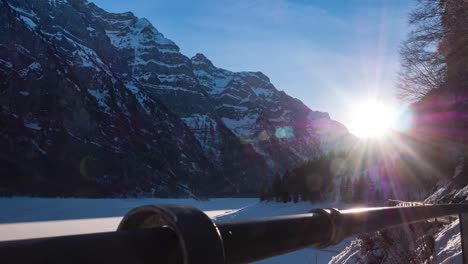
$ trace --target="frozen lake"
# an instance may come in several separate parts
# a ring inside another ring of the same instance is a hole
[[[335,207],[342,207],[336,204],[324,203],[315,204],[307,203],[288,204],[278,203],[261,203],[258,199],[242,198],[229,198],[211,199],[207,201],[201,201],[189,199],[63,199],[13,197],[15,198],[0,198],[0,241],[66,235],[112,231],[116,229],[122,217],[130,210],[138,206],[152,204],[188,204],[203,210],[208,216],[218,221],[225,221],[292,214],[305,213],[314,208]],[[339,245],[322,250],[310,248],[269,259],[257,263],[328,263],[329,260],[346,246],[346,242]]]

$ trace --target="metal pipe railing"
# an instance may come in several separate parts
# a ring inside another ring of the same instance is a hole
[[[348,210],[326,209],[318,209],[306,214],[293,215],[241,221],[213,222],[202,212],[190,206],[156,205],[139,207],[131,211],[125,216],[116,232],[101,233],[38,239],[0,242],[0,263],[110,263],[115,264],[142,263],[242,263],[256,261],[308,247],[317,247],[321,248],[340,243],[344,238],[364,232],[369,232],[444,216],[448,215],[468,213],[468,204],[452,204],[448,205],[430,205],[406,207],[361,208]]]
[[[176,235],[172,230],[168,228],[161,227],[152,229],[142,230],[122,231],[79,235],[12,241],[0,242],[0,263],[4,264],[13,263],[21,264],[44,263],[115,263],[119,264],[140,263],[181,263],[181,256]]]
[[[264,259],[308,247],[322,247],[322,244],[329,239],[332,226],[328,219],[318,214],[306,214],[260,219],[251,221],[221,222],[216,224],[219,230],[223,241],[226,260],[225,263],[244,263]]]

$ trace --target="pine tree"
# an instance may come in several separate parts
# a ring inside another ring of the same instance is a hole
[[[348,202],[349,200],[349,194],[350,182],[349,177],[345,176],[342,176],[340,187],[340,194],[342,202]]]
[[[271,200],[271,189],[269,185],[265,182],[263,182],[261,187],[260,194],[260,201],[267,201]]]
[[[280,201],[282,189],[282,182],[281,177],[279,173],[276,173],[274,177],[274,179],[272,185],[272,197],[278,202]]]
[[[352,182],[352,201],[355,202],[361,202],[363,197],[363,190],[362,177],[363,179],[362,175],[359,175],[358,178],[354,179]]]
[[[283,175],[281,189],[281,195],[283,203],[286,203],[291,201],[290,188],[291,175],[288,169]]]
[[[376,192],[376,187],[372,179],[369,174],[370,173],[367,173],[366,178],[367,183],[367,187],[368,201],[371,203],[376,203],[377,201],[375,196]]]
[[[379,189],[377,188],[376,187],[374,194],[374,200],[375,200],[377,204],[381,202],[382,200],[381,193]]]
[[[296,192],[292,194],[293,198],[293,202],[296,203],[298,203],[299,199],[299,194],[300,193]]]
[[[367,170],[364,174],[361,174],[358,180],[356,192],[354,193],[358,194],[358,201],[363,202],[367,201],[368,195],[367,183],[368,184],[367,178],[369,177],[368,172]]]

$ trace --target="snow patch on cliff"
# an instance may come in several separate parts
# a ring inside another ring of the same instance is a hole
[[[128,26],[125,31],[121,30],[116,31],[106,30],[106,33],[110,40],[112,45],[120,49],[135,49],[144,44],[153,41],[157,44],[162,45],[170,45],[165,48],[165,52],[178,52],[174,42],[164,37],[164,35],[158,31],[151,24],[146,18],[141,18],[136,20],[134,24]]]
[[[29,18],[25,16],[21,15],[20,16],[21,20],[27,25],[30,30],[31,28],[31,31],[33,31],[37,28],[37,24],[34,22]]]
[[[197,140],[200,144],[205,153],[209,154],[210,156],[219,157],[221,153],[218,147],[221,141],[218,135],[218,126],[217,122],[213,118],[208,115],[204,114],[194,114],[189,116],[183,117],[181,118],[183,122],[187,125],[194,134]]]
[[[253,136],[255,132],[255,126],[257,122],[258,115],[254,114],[255,115],[249,115],[239,119],[235,119],[224,117],[221,118],[224,124],[238,136]]]

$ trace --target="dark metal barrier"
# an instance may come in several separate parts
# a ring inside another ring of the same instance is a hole
[[[0,242],[0,263],[109,263],[113,264],[180,263],[244,263],[263,259],[309,247],[321,248],[340,243],[344,238],[362,233],[454,214],[464,215],[468,213],[468,204],[451,204],[449,205],[431,205],[404,207],[365,208],[348,210],[326,209],[317,209],[309,213],[260,219],[224,222],[214,222],[201,211],[189,206],[167,205],[155,205],[139,207],[129,212],[123,219],[116,232]],[[462,223],[466,222],[467,217],[462,217]]]

